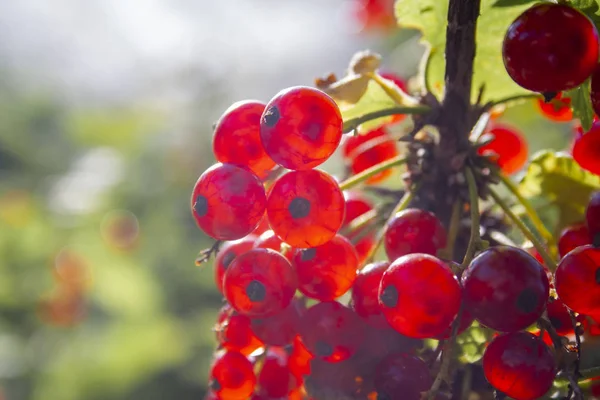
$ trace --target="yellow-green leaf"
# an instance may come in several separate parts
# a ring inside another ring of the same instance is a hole
[[[342,103],[338,103],[342,114],[343,120],[346,121],[363,116],[370,113],[394,107],[398,105],[384,90],[376,81],[370,80],[364,93],[358,101],[354,104]],[[358,129],[359,133],[364,133],[377,128],[391,121],[392,117],[383,117],[363,123]]]

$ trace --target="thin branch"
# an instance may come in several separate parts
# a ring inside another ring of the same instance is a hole
[[[344,181],[340,184],[340,190],[347,190],[390,168],[402,165],[406,163],[406,159],[403,155],[399,155],[395,157],[387,160],[375,165],[348,179]]]
[[[460,268],[466,269],[473,259],[481,240],[480,235],[480,223],[479,200],[477,184],[472,169],[469,167],[465,167],[465,176],[467,181],[469,194],[471,222],[471,228],[470,237],[467,250]]]
[[[490,109],[497,105],[515,103],[524,101],[530,99],[534,99],[539,98],[543,99],[543,95],[536,93],[528,93],[526,94],[516,95],[497,100],[489,103],[486,108]]]
[[[447,246],[440,252],[443,254],[443,258],[450,260],[454,260],[454,249],[460,226],[462,210],[463,201],[456,200],[453,205],[448,232]]]
[[[346,133],[350,132],[358,128],[362,124],[369,121],[380,118],[390,116],[404,114],[402,115],[411,114],[425,114],[431,111],[431,108],[426,106],[418,105],[419,106],[401,107],[396,107],[375,111],[361,116],[356,118],[351,119],[345,122],[343,128],[343,132]]]
[[[216,240],[210,248],[204,249],[200,251],[195,261],[195,265],[197,266],[201,266],[201,265],[209,260],[211,256],[216,255],[223,241],[220,240]]]

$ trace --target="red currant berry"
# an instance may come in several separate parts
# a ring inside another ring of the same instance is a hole
[[[575,333],[574,332],[573,325],[569,311],[560,298],[556,299],[550,299],[548,302],[546,307],[548,318],[558,334],[563,336]]]
[[[266,197],[264,188],[258,178],[246,169],[230,164],[215,164],[203,173],[195,184],[192,195],[191,202],[192,213],[198,225],[207,235],[220,240],[234,240],[242,238],[252,232],[259,223],[264,215],[266,206]]]
[[[515,332],[503,334],[497,337],[487,346],[483,358],[483,366],[485,377],[492,386],[503,393],[516,400],[531,400],[540,398],[550,389],[556,374],[556,365],[554,357],[547,345],[539,338],[528,332]]]
[[[555,275],[555,286],[558,295],[567,307],[578,313],[592,315],[596,315],[600,314],[600,249],[589,245],[576,248],[566,255],[559,263]]]
[[[304,248],[315,247],[323,244],[332,239],[340,228],[344,219],[345,203],[343,194],[335,180],[326,173],[316,170],[292,171],[279,178],[274,184],[269,195],[267,203],[267,212],[270,224],[274,232],[287,243],[295,247]]]
[[[465,305],[470,313],[482,324],[498,331],[509,332],[523,329],[535,322],[543,313],[549,293],[549,282],[545,271],[541,264],[525,251],[517,248],[506,246],[496,246],[481,253],[472,261],[467,270],[463,273],[462,280]]]
[[[375,387],[377,391],[378,399],[382,398],[388,400],[420,400],[422,392],[429,390],[432,384],[432,379],[430,375],[428,366],[422,360],[415,356],[400,353],[396,353],[388,356],[377,365],[375,375]]]
[[[255,240],[257,240],[256,236],[250,235],[241,239],[224,243],[217,254],[214,265],[215,265],[215,280],[216,286],[219,292],[223,293],[223,282],[225,273],[227,269],[232,262],[238,255],[246,253],[254,247]]]
[[[271,249],[280,253],[282,252],[282,245],[284,242],[271,230],[267,230],[262,234],[258,237],[254,243],[254,248],[267,248]],[[286,251],[284,255],[291,263],[292,260],[294,249],[292,248]]]
[[[596,175],[600,175],[600,149],[600,122],[593,122],[591,130],[576,139],[572,151],[573,159],[578,163],[580,167]]]
[[[298,334],[294,339],[291,348],[290,354],[288,360],[288,367],[293,374],[298,377],[304,376],[310,374],[310,362],[314,357],[308,350],[302,341]]]
[[[591,244],[590,238],[590,234],[588,230],[586,225],[582,223],[570,226],[564,229],[561,234],[558,241],[558,246],[559,254],[561,258],[563,257],[572,250],[580,246]]]
[[[237,313],[232,309],[230,305],[226,304],[221,310],[219,316],[215,329],[217,339],[221,346],[227,350],[237,351],[247,356],[262,346],[263,344],[253,332],[251,326],[251,320],[246,316]]]
[[[364,30],[375,30],[379,29],[386,30],[396,27],[396,20],[394,15],[393,0],[354,0],[355,10],[356,19],[361,23]]]
[[[268,223],[268,219],[266,215],[266,213],[263,218],[259,224],[254,230],[252,234],[256,236],[259,236],[268,230],[270,230],[270,227]],[[267,192],[267,197],[268,195],[268,190]]]
[[[226,271],[224,282],[224,293],[226,298],[235,310],[245,315],[256,317],[266,317],[282,311],[289,305],[297,288],[297,278],[291,265],[287,259],[280,254],[270,249],[253,249],[235,258]]]
[[[233,351],[228,351],[219,353],[211,369],[209,387],[220,399],[235,400],[245,400],[251,397],[256,384],[256,379],[251,362],[241,353]]]
[[[345,206],[345,217],[342,228],[346,228],[358,217],[372,210],[373,207],[368,199],[356,192],[344,192],[346,205]],[[359,259],[359,265],[362,265],[375,242],[375,233],[370,233],[367,231],[368,227],[356,229],[345,236],[353,242]]]
[[[526,141],[520,132],[511,127],[504,125],[495,124],[490,130],[485,133],[493,137],[491,141],[478,148],[478,153],[482,155],[487,156],[498,165],[503,172],[510,175],[520,170],[526,164],[528,155],[528,146]]]
[[[357,350],[362,342],[365,332],[365,326],[360,318],[350,309],[337,302],[333,301],[319,303],[309,308],[302,318],[300,328],[300,335],[309,352],[315,356],[329,362],[339,362],[350,358]]]
[[[393,328],[405,336],[417,338],[434,338],[442,335],[458,313],[461,301],[461,289],[458,281],[446,263],[432,256],[427,254],[416,253],[401,257],[394,261],[383,274],[379,290],[379,303],[388,322]]]
[[[273,346],[284,346],[292,343],[294,337],[298,334],[300,321],[302,316],[306,310],[305,306],[301,300],[293,299],[288,307],[280,313],[274,315],[270,317],[258,319],[252,319],[251,323],[252,329],[258,338],[268,345]]]
[[[217,122],[213,136],[213,152],[218,162],[229,163],[244,166],[253,171],[257,176],[264,178],[271,169],[275,166],[275,162],[267,155],[262,145],[260,137],[260,118],[266,106],[263,102],[249,100],[235,103],[227,109]]]
[[[298,276],[299,290],[308,297],[323,301],[333,300],[341,296],[350,289],[356,278],[358,263],[358,257],[353,245],[347,239],[340,235],[336,235],[328,242],[318,247],[296,250],[293,259],[293,265]]]
[[[464,306],[460,316],[459,327],[458,325],[457,335],[460,334],[470,327],[474,321],[474,318]],[[449,339],[452,335],[454,321],[457,319],[455,319],[450,325],[443,334],[438,337],[438,339]]]
[[[395,140],[382,128],[377,130],[382,133],[376,137],[366,140],[359,144],[354,151],[350,152],[350,166],[353,174],[357,174],[380,163],[388,160],[398,155],[398,151]],[[365,183],[370,184],[380,183],[392,174],[392,169],[387,169],[366,180]]]
[[[286,397],[293,390],[299,386],[301,382],[288,368],[288,354],[281,348],[274,347],[267,350],[263,364],[258,378],[258,382],[260,387],[260,393],[269,397],[266,398],[277,398]]]
[[[600,247],[600,191],[596,191],[598,192],[593,193],[587,206],[586,211],[586,221],[588,229],[592,242],[596,247]]]
[[[388,226],[385,232],[384,242],[385,248],[388,258],[392,261],[404,255],[415,253],[423,253],[432,255],[436,255],[437,251],[446,246],[447,235],[443,225],[433,213],[419,209],[407,209],[396,214]]]
[[[291,87],[280,92],[268,103],[261,119],[260,134],[263,145],[268,155],[277,163],[286,168],[294,170],[305,170],[313,168],[321,164],[331,156],[340,142],[342,135],[342,118],[338,107],[333,99],[320,90],[308,87]]]
[[[573,113],[571,107],[571,98],[565,97],[562,96],[562,93],[558,93],[556,97],[551,100],[552,101],[547,102],[540,98],[536,100],[536,104],[538,108],[545,117],[553,121],[560,122],[565,122],[573,120]]]
[[[383,328],[390,327],[379,305],[378,295],[380,283],[384,273],[388,268],[391,263],[382,261],[369,264],[360,270],[352,288],[351,303],[354,310],[359,316],[363,318],[371,325]]]
[[[599,58],[599,44],[598,33],[594,25],[585,15],[568,5],[547,3],[542,3],[533,6],[520,15],[509,27],[503,42],[503,60],[508,73],[517,84],[529,90],[539,92],[558,92],[576,87],[582,83],[593,73]]]

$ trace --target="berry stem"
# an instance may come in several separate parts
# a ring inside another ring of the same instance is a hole
[[[479,202],[477,183],[471,167],[465,167],[465,176],[467,181],[469,194],[469,199],[471,218],[471,227],[469,243],[461,267],[463,269],[467,268],[473,259],[481,240],[479,229],[480,225]]]
[[[200,251],[196,259],[195,260],[195,264],[196,266],[200,266],[209,260],[211,256],[216,255],[218,252],[220,247],[223,242],[222,240],[216,240],[210,248],[204,249]]]
[[[430,73],[430,69],[431,61],[433,51],[430,47],[429,49],[428,47],[427,54],[423,56],[422,62],[423,64],[421,68],[419,68],[423,71],[422,76],[423,83],[422,81],[422,83],[427,93],[433,93],[431,86],[428,81],[427,77],[428,77]]]
[[[398,166],[402,165],[406,163],[406,159],[403,155],[399,155],[375,165],[361,172],[342,182],[339,186],[342,191],[347,190],[378,174],[387,169]]]
[[[402,114],[425,114],[430,112],[431,108],[423,105],[418,105],[414,106],[394,107],[376,111],[345,121],[342,132],[347,133],[357,129],[362,124],[369,121],[380,118],[390,116]]]
[[[453,260],[454,256],[454,249],[460,226],[460,219],[461,215],[462,201],[456,200],[453,205],[448,232],[448,238],[446,247],[441,251],[442,257],[449,260]]]
[[[346,227],[342,229],[340,233],[343,235],[347,235],[359,230],[370,224],[376,220],[378,216],[376,209],[372,209],[357,217],[352,220]]]
[[[515,103],[523,101],[530,99],[542,98],[544,97],[540,94],[536,93],[528,93],[526,94],[516,95],[497,100],[489,103],[488,108],[488,109],[498,105],[504,104]]]
[[[514,195],[524,208],[529,218],[536,229],[549,246],[554,247],[555,245],[553,237],[551,233],[547,229],[537,213],[529,201],[523,197],[515,184],[508,177],[501,173],[497,173],[496,175],[512,194]]]
[[[519,229],[532,243],[546,264],[552,271],[556,270],[556,264],[546,250],[544,246],[524,223],[514,213],[510,208],[492,188],[488,188],[490,194],[498,206],[499,205],[505,213]]]

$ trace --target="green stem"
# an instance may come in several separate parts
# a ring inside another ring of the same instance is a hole
[[[479,231],[480,227],[479,200],[477,184],[472,169],[469,167],[465,167],[465,174],[468,186],[469,195],[471,220],[470,237],[468,247],[467,249],[461,265],[462,269],[466,269],[473,259],[481,240]]]
[[[531,231],[522,221],[519,217],[514,214],[510,208],[500,197],[492,188],[489,188],[489,193],[496,203],[498,205],[502,208],[505,213],[521,231],[532,243],[544,261],[547,267],[553,271],[556,269],[556,264],[550,256],[543,245]]]
[[[428,76],[430,76],[430,69],[431,61],[434,49],[433,51],[431,47],[427,50],[427,55],[423,56],[422,61],[424,64],[422,68],[423,70],[423,77],[422,75],[423,82],[423,86],[425,89],[427,93],[433,93],[432,89],[427,79]]]
[[[345,122],[343,128],[343,132],[346,133],[350,132],[358,128],[362,124],[369,121],[383,117],[404,114],[427,114],[431,109],[430,107],[421,105],[416,106],[394,107],[380,110],[369,113],[356,118],[351,119]]]
[[[348,179],[344,181],[339,185],[341,190],[346,190],[351,188],[363,182],[387,169],[405,164],[407,159],[403,156],[399,155],[375,165]]]
[[[517,102],[523,100],[539,98],[543,98],[540,94],[536,93],[526,93],[528,94],[523,94],[519,95],[511,96],[495,101],[491,102],[490,105],[492,107],[502,104],[512,103],[513,102]]]
[[[395,101],[398,105],[403,106],[413,106],[419,104],[418,100],[410,96],[395,85],[391,86],[377,73],[369,74],[372,80],[376,82],[386,93],[389,97]]]
[[[448,231],[448,238],[446,247],[441,251],[442,257],[449,260],[454,260],[454,249],[460,225],[461,210],[463,202],[458,200],[454,202]]]
[[[542,221],[535,210],[532,206],[530,202],[522,196],[517,187],[511,180],[502,173],[498,173],[497,176],[507,188],[517,199],[525,209],[527,214],[533,225],[536,229],[542,238],[547,242],[550,247],[555,245],[554,241],[553,236],[547,229],[544,225]]]
[[[345,236],[349,235],[360,230],[376,220],[378,216],[376,209],[372,209],[362,214],[351,221],[340,233]]]

